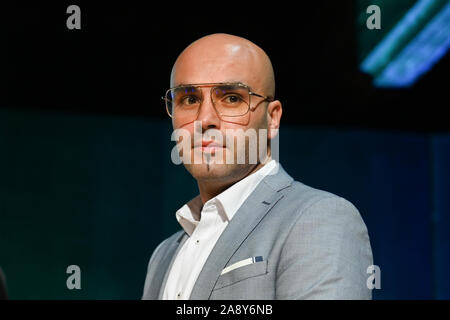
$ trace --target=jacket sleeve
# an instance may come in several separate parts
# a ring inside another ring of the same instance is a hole
[[[166,239],[158,245],[156,249],[154,250],[152,255],[148,264],[146,276],[144,286],[143,294],[141,299],[146,301],[149,292],[152,281],[152,266],[154,269],[154,262],[156,258],[160,252],[161,247],[167,242],[167,239]]]
[[[367,268],[373,264],[372,253],[367,229],[358,211],[349,201],[336,196],[332,196],[315,202],[301,212],[290,230],[280,255],[280,259],[277,268],[276,299],[371,299],[372,294],[367,285]]]

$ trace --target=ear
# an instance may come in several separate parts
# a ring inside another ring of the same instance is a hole
[[[267,107],[268,132],[268,139],[272,139],[278,134],[278,130],[280,126],[280,122],[282,114],[282,105],[280,101],[279,100],[275,100],[275,101],[270,102]]]

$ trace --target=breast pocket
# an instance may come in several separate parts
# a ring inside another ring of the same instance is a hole
[[[268,261],[264,260],[240,267],[232,270],[220,276],[214,288],[216,290],[236,283],[247,279],[267,274],[268,270]]]

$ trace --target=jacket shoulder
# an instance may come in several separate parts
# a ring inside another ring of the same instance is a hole
[[[346,199],[333,193],[315,188],[304,184],[298,181],[293,181],[290,187],[285,190],[284,196],[289,202],[293,203],[297,210],[297,212],[301,212],[306,210],[312,206],[323,205],[329,202],[337,201],[356,209],[352,203]]]
[[[350,201],[332,193],[307,186],[299,182],[293,182],[283,198],[288,199],[287,204],[290,208],[291,217],[284,227],[285,236],[277,269],[279,275],[277,286],[277,294],[279,299],[371,299],[371,294],[366,285],[367,267],[373,264],[372,252],[367,228],[358,210]]]
[[[357,224],[366,229],[365,224],[358,209],[348,200],[333,193],[311,187],[294,180],[290,187],[285,189],[283,200],[284,211],[291,216],[290,221],[294,223],[300,223],[306,220],[322,221],[320,222],[332,224],[338,221],[346,221],[351,225]]]
[[[185,233],[183,229],[181,229],[179,230],[167,238],[162,241],[155,249],[153,254],[157,254],[158,251],[160,251],[164,252],[165,250],[164,251],[165,248],[170,246],[175,242],[179,242],[184,234]]]

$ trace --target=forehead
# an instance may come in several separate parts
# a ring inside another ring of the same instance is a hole
[[[240,52],[236,52],[232,55],[228,54],[210,53],[205,54],[201,52],[189,52],[191,53],[180,56],[175,65],[172,73],[171,82],[171,87],[176,86],[181,84],[198,83],[238,82],[244,83],[253,87],[257,87],[262,76],[257,64],[256,59],[254,59],[248,54]]]

